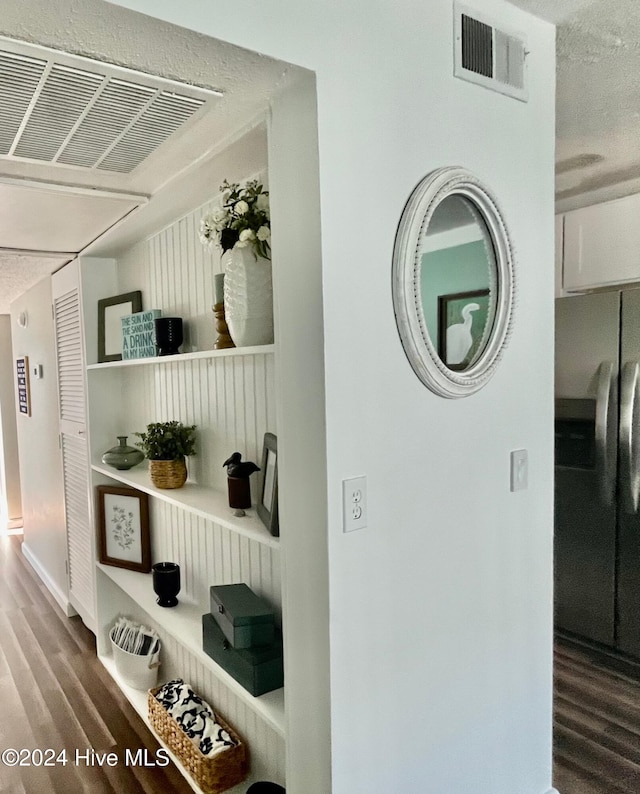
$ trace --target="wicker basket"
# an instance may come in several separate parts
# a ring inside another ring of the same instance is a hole
[[[150,690],[148,694],[149,716],[151,724],[158,735],[166,744],[170,751],[174,753],[192,778],[205,794],[219,794],[239,784],[248,776],[248,756],[246,746],[236,732],[216,713],[216,721],[237,741],[237,745],[226,749],[210,758],[202,754],[197,744],[189,737],[155,697],[161,686]]]
[[[187,477],[187,472],[184,458],[177,460],[149,460],[149,470],[152,482],[157,488],[166,489],[173,489],[182,487],[186,481]]]

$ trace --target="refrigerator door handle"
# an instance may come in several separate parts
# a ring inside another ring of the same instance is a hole
[[[597,390],[595,428],[595,441],[596,467],[602,500],[607,505],[611,505],[614,499],[617,471],[617,443],[615,423],[616,419],[615,415],[616,385],[614,377],[614,363],[609,361],[603,361],[599,367],[597,377]]]
[[[621,381],[620,428],[621,485],[623,508],[629,514],[636,514],[638,510],[638,502],[640,491],[640,469],[638,464],[640,460],[640,452],[636,430],[640,421],[640,401],[638,397],[638,390],[640,386],[640,365],[636,362],[629,362],[624,366]]]

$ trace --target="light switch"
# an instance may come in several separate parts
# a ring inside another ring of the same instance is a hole
[[[528,485],[528,453],[526,449],[512,451],[510,457],[511,462],[510,475],[510,490],[513,492],[527,489]]]

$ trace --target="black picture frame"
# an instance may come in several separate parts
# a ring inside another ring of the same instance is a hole
[[[464,371],[477,354],[480,345],[485,337],[485,331],[490,291],[489,289],[483,289],[442,295],[438,295],[438,330],[437,349],[438,355],[442,361],[451,371]],[[459,322],[458,312],[467,304],[476,301],[481,305],[478,314],[481,318],[479,333],[474,323],[472,335],[472,344],[464,360],[458,363],[450,363],[447,348],[447,331],[452,323],[452,318]]]
[[[278,490],[277,443],[277,438],[273,433],[267,432],[264,437],[262,460],[262,482],[260,494],[256,507],[258,515],[266,526],[272,536],[279,537]]]
[[[135,291],[98,300],[98,363],[122,360],[122,330],[120,320],[122,316],[142,311],[142,291]]]
[[[129,487],[100,485],[96,487],[97,506],[99,559],[101,563],[147,574],[151,569],[151,551],[148,494]]]

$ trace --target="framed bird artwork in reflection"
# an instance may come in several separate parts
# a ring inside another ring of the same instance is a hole
[[[438,295],[438,355],[450,370],[462,371],[471,366],[483,349],[483,340],[486,340],[491,329],[487,328],[489,297],[489,289]]]

